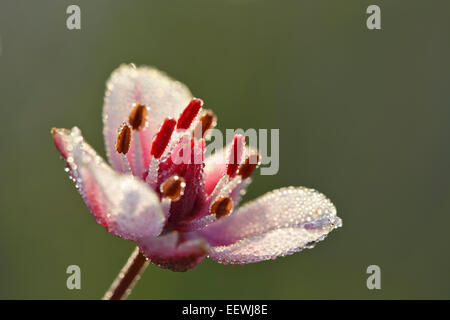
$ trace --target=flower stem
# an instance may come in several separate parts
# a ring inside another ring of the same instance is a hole
[[[127,262],[122,269],[108,290],[103,297],[102,300],[118,300],[125,299],[130,293],[133,287],[137,281],[140,277],[140,274],[144,271],[148,264],[147,260],[143,254],[142,254],[137,246],[129,258]]]

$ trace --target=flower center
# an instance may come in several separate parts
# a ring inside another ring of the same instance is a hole
[[[129,116],[129,123],[134,130],[141,130],[145,127],[146,123],[147,113],[147,108],[145,105],[139,104],[135,104]]]
[[[129,150],[131,142],[131,129],[127,124],[123,124],[119,129],[119,133],[117,137],[116,144],[115,146],[118,153],[123,153],[125,156]]]
[[[184,192],[186,185],[184,178],[174,175],[162,183],[160,187],[160,191],[162,195],[163,198],[167,198],[173,201],[176,201],[180,199]]]
[[[231,198],[229,197],[221,197],[212,204],[211,209],[211,213],[215,214],[217,218],[220,218],[228,214],[232,211],[233,204]]]

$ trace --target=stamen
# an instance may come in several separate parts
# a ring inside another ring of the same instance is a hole
[[[195,98],[191,100],[191,101],[181,114],[178,120],[177,125],[177,129],[188,129],[199,112],[203,105],[203,101],[200,99]]]
[[[241,135],[236,135],[233,140],[230,157],[229,156],[229,161],[227,167],[227,175],[231,177],[231,178],[234,177],[239,167],[240,162],[242,158],[242,156],[244,149],[245,143],[245,139],[246,138]]]
[[[163,153],[169,142],[176,125],[176,120],[174,119],[169,118],[164,121],[159,131],[156,135],[153,141],[151,149],[151,155],[155,157],[157,159],[161,157]]]
[[[238,174],[244,179],[248,178],[253,172],[256,167],[259,166],[260,162],[260,158],[259,154],[253,154],[245,160],[245,161],[240,167],[238,171]]]
[[[233,204],[231,198],[229,197],[221,197],[213,203],[210,210],[212,214],[215,214],[217,218],[220,218],[228,214],[232,211]]]
[[[125,155],[129,150],[131,142],[131,133],[132,133],[131,129],[127,124],[123,124],[118,130],[119,134],[118,134],[115,147],[116,147],[116,151]]]
[[[147,169],[147,175],[145,179],[146,182],[154,189],[156,188],[158,177],[159,171],[159,167],[160,161],[157,159],[153,157],[151,157],[151,160],[149,165]]]
[[[179,200],[184,193],[184,188],[185,190],[186,184],[184,178],[175,175],[169,178],[161,184],[160,189],[163,198],[167,198],[171,200],[171,201],[175,201]]]
[[[133,164],[133,174],[136,176],[143,177],[144,171],[145,171],[144,162],[143,151],[141,137],[141,133],[137,131],[134,131],[133,136],[133,154],[132,158]]]
[[[207,131],[213,127],[216,119],[216,117],[213,112],[212,112],[208,110],[204,112],[200,119],[201,125],[201,136],[204,137],[206,132]]]
[[[147,108],[145,105],[139,104],[135,104],[129,116],[129,123],[133,129],[134,130],[141,130],[145,127],[146,123],[147,113]]]

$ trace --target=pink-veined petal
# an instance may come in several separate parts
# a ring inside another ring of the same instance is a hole
[[[249,154],[255,150],[245,146],[245,137],[241,135],[236,135],[232,142],[228,144],[225,148],[217,151],[205,159],[204,179],[205,187],[205,192],[210,195],[219,181],[227,172],[228,167],[233,158],[237,159],[237,165],[243,162],[245,155]],[[234,149],[237,151],[235,155]]]
[[[84,140],[79,129],[75,127],[71,130],[63,129],[52,129],[55,144],[65,160],[76,185],[86,204],[98,222],[104,226],[110,232],[116,235],[129,240],[136,240],[141,237],[148,236],[156,236],[161,232],[165,222],[165,218],[161,208],[158,196],[142,181],[129,174],[121,174],[114,171]]]
[[[204,239],[198,238],[184,238],[184,235],[174,231],[158,237],[148,237],[141,239],[137,242],[142,253],[153,263],[162,267],[173,271],[184,272],[194,267],[202,261],[208,254],[208,244]]]
[[[204,176],[205,193],[209,194],[213,191],[215,187],[226,171],[226,155],[230,147],[230,144],[227,148],[221,149],[205,159]]]
[[[298,188],[290,187],[272,191],[240,208],[230,215],[217,220],[199,231],[199,235],[207,239],[211,247],[211,258],[222,262],[239,263],[257,262],[262,260],[271,259],[298,251],[312,243],[322,240],[330,231],[342,224],[341,219],[336,216],[336,210],[333,204],[322,194],[312,189],[300,187]]]
[[[136,67],[132,65],[122,65],[113,72],[107,83],[107,88],[104,101],[103,113],[104,135],[107,154],[111,164],[118,171],[122,171],[122,162],[120,156],[115,149],[117,130],[123,122],[127,121],[135,103],[139,103],[148,107],[146,127],[139,131],[133,132],[134,138],[130,150],[127,155],[135,175],[142,176],[151,159],[150,150],[153,137],[156,133],[165,118],[171,117],[178,118],[179,115],[189,103],[192,97],[187,87],[154,68],[144,67]],[[140,151],[134,149],[138,141],[142,147]],[[137,155],[143,158],[141,162],[132,158]],[[139,168],[135,168],[135,163],[139,163]],[[139,140],[134,136],[139,135]]]

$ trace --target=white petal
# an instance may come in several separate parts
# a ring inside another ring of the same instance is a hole
[[[84,140],[79,129],[75,127],[71,130],[61,129],[54,129],[53,133],[56,146],[67,162],[71,174],[86,204],[98,222],[106,227],[109,232],[130,240],[136,240],[141,237],[158,235],[164,226],[165,220],[160,204],[158,196],[142,181],[129,174],[121,174],[114,171]]]
[[[180,83],[171,79],[163,73],[153,68],[145,67],[135,67],[132,65],[122,65],[116,71],[115,69],[107,83],[107,90],[105,95],[103,111],[104,135],[107,153],[111,164],[116,170],[120,171],[122,166],[119,154],[115,151],[115,146],[117,135],[117,130],[124,121],[127,121],[134,103],[140,103],[149,107],[150,109],[147,115],[147,126],[139,132],[142,148],[142,168],[146,168],[149,164],[151,159],[150,154],[151,141],[165,118],[170,117],[178,118],[178,116],[188,104],[192,97],[187,87]],[[136,160],[132,158],[134,153],[134,144],[133,142],[128,155],[132,167]],[[133,172],[140,177],[143,172],[136,172],[136,168]]]
[[[200,230],[199,234],[207,239],[211,247],[211,258],[221,261],[226,261],[234,263],[246,263],[269,259],[295,252],[300,250],[312,242],[321,241],[331,230],[342,225],[341,219],[336,216],[336,210],[333,204],[322,194],[314,190],[301,187],[297,188],[290,187],[273,191],[242,207],[230,215],[222,218]]]

